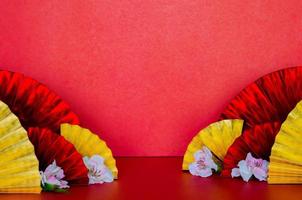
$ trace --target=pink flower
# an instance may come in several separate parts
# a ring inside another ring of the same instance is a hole
[[[42,171],[40,171],[42,186],[44,186],[47,184],[48,184],[52,185],[61,189],[68,188],[69,188],[68,183],[67,181],[62,180],[65,176],[63,171],[60,167],[56,165],[56,161],[52,161],[54,162],[48,166],[47,167],[44,172]]]
[[[231,173],[232,177],[237,177],[241,176],[243,179],[243,180],[247,182],[252,176],[253,174],[258,180],[263,181],[264,181],[267,179],[268,167],[269,162],[265,160],[261,159],[257,159],[252,156],[251,153],[248,153],[245,160],[241,160],[238,164],[238,167],[240,168],[233,168]]]
[[[83,159],[84,162],[88,170],[89,184],[94,184],[108,182],[112,182],[114,178],[112,172],[108,169],[104,163],[104,159],[100,156],[98,155],[94,155],[90,158],[89,159],[86,155]]]
[[[212,175],[212,169],[216,171],[218,170],[218,166],[217,165],[213,160],[211,151],[206,147],[204,146],[201,150],[197,151],[194,155],[195,161],[189,165],[189,170],[191,174],[196,176],[207,177]]]

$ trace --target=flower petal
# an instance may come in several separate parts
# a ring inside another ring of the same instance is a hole
[[[204,168],[206,169],[199,170],[199,171],[198,175],[202,177],[208,177],[212,175],[212,170],[209,168]]]
[[[199,150],[195,152],[194,155],[194,159],[196,160],[200,160],[204,158],[204,154],[202,150]]]
[[[196,162],[194,162],[190,164],[189,167],[189,171],[192,175],[197,176],[198,176],[198,167]]]
[[[90,159],[90,160],[95,162],[99,164],[104,164],[104,158],[99,155],[93,155]]]
[[[253,175],[248,166],[247,167],[247,162],[244,160],[243,160],[238,163],[240,174],[243,179],[243,180],[247,182],[251,177]]]
[[[106,171],[103,176],[103,181],[109,183],[109,182],[113,182],[114,178],[112,172],[108,169],[106,169]]]
[[[236,177],[240,177],[240,173],[239,168],[233,168],[231,174],[232,178]]]
[[[253,171],[253,175],[260,181],[266,181],[267,177],[267,172],[260,168],[254,168]]]

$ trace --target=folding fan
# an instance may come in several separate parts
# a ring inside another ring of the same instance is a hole
[[[281,128],[276,137],[275,142],[273,145],[270,160],[268,178],[268,183],[273,184],[280,184],[297,183],[302,184],[302,100],[297,105],[289,114],[287,118],[283,124],[282,124]]]
[[[86,156],[90,157],[94,155],[99,155],[103,157],[105,162],[105,165],[110,169],[113,174],[115,178],[117,178],[118,172],[115,159],[114,159],[111,151],[103,140],[100,139],[99,136],[93,133],[89,130],[85,128],[83,128],[77,125],[73,125],[65,123],[61,125],[61,135],[67,140],[73,144],[77,150],[82,156]]]
[[[19,118],[22,124],[25,128],[30,127],[48,127],[54,131],[59,132],[60,124],[66,122],[74,124],[78,124],[79,122],[78,118],[70,109],[69,105],[66,103],[53,92],[49,90],[46,86],[36,81],[21,74],[7,71],[0,71],[0,99],[4,102],[11,108],[12,112],[16,114]]]
[[[40,170],[44,171],[48,165],[49,165],[55,160],[57,165],[64,170],[65,178],[64,178],[69,184],[78,185],[88,185],[88,177],[87,175],[88,171],[82,159],[82,157],[76,150],[72,144],[66,140],[61,136],[46,128],[28,128],[28,135],[30,140],[34,146],[36,155],[39,161],[39,166]]]
[[[0,193],[39,193],[41,190],[40,183],[39,164],[34,152],[34,148],[28,138],[26,130],[22,127],[17,117],[11,112],[6,104],[0,101],[0,165]]]
[[[182,168],[184,170],[188,170],[190,163],[194,162],[194,153],[202,148],[204,145],[210,149],[215,156],[217,156],[220,161],[222,161],[226,153],[228,148],[233,142],[241,133],[243,124],[243,120],[238,120],[224,120],[210,124],[209,126],[201,130],[192,140],[188,146],[186,152],[184,156]]]
[[[271,151],[271,147],[273,146],[276,134],[280,127],[280,122],[276,122],[272,123],[265,123],[260,125],[256,125],[252,128],[248,129],[241,135],[237,138],[229,148],[224,158],[223,169],[221,175],[230,177],[232,169],[236,167],[240,160],[244,160],[248,153],[252,153],[254,157],[263,159],[268,160]]]

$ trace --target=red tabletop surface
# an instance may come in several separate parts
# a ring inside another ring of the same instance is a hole
[[[25,200],[28,199],[56,200],[63,199],[89,199],[93,200],[120,199],[142,200],[149,199],[165,199],[169,200],[182,199],[221,199],[225,200],[230,199],[286,199],[290,200],[297,199],[302,199],[302,185],[269,185],[265,182],[251,181],[247,183],[239,179],[232,179],[215,176],[208,178],[201,178],[192,176],[188,173],[181,171],[182,157],[160,157],[148,158],[144,157],[128,158],[117,158],[117,163],[119,170],[119,179],[109,184],[78,187],[72,187],[67,194],[41,192],[43,193],[38,195],[28,194],[20,194],[0,195],[0,199],[6,200],[19,199]]]

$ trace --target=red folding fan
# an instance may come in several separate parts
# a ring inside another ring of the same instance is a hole
[[[67,180],[69,184],[84,185],[88,185],[88,171],[82,159],[82,156],[76,151],[75,147],[61,136],[53,132],[49,129],[45,128],[28,128],[28,135],[30,140],[33,144],[35,149],[35,153],[39,161],[39,166],[40,170],[44,171],[48,165],[52,163],[55,160],[58,166],[62,168],[64,171],[65,176],[64,180]]]
[[[288,114],[302,98],[302,67],[292,67],[271,73],[262,77],[241,91],[229,104],[221,114],[221,119],[243,119],[245,123],[244,124],[242,136],[239,137],[230,148],[224,160],[224,166],[223,175],[229,176],[231,168],[236,167],[238,161],[244,159],[247,153],[249,152],[253,153],[255,157],[260,157],[267,160],[276,135],[279,130],[281,124],[286,118]]]
[[[47,127],[59,133],[60,124],[63,123],[79,124],[79,120],[75,113],[71,112],[69,105],[65,102],[53,92],[44,85],[31,78],[26,77],[22,74],[13,72],[5,71],[0,71],[0,100],[7,104],[14,114],[16,114],[25,128],[30,127]]]

